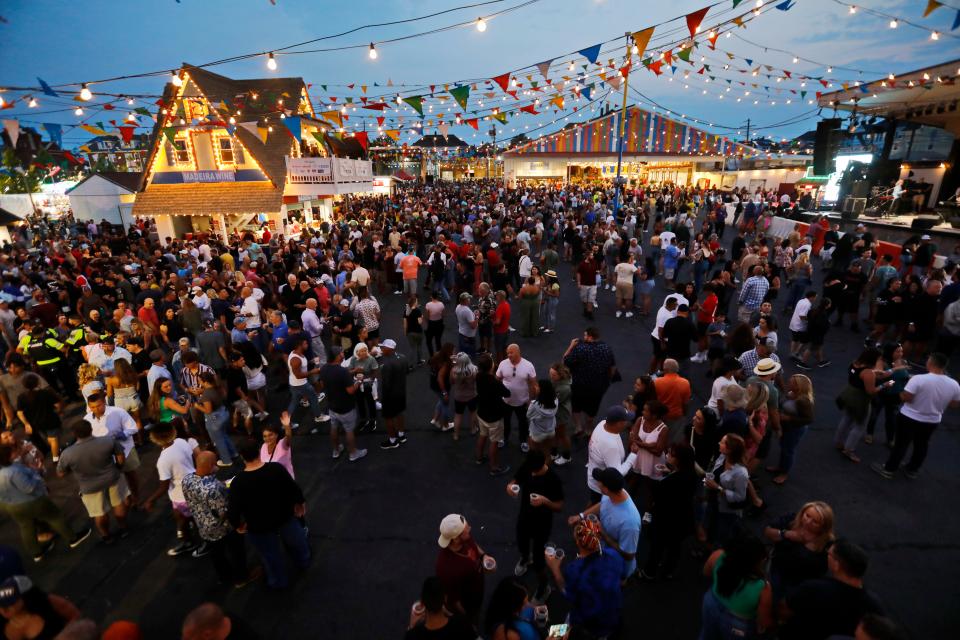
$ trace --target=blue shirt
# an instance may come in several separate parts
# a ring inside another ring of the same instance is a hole
[[[36,471],[18,463],[13,463],[5,467],[0,468],[0,503],[7,505],[14,505],[30,502],[47,494],[46,487],[42,479]]]
[[[633,500],[629,498],[618,504],[614,503],[608,496],[604,495],[601,499],[599,517],[603,529],[609,536],[615,540],[622,551],[636,555],[641,527],[641,516]],[[636,557],[631,560],[625,561],[622,577],[627,579],[636,569]]]
[[[272,337],[271,341],[277,350],[282,350],[288,336],[288,326],[285,321],[280,324],[272,327]],[[281,338],[284,342],[278,342]]]
[[[614,549],[604,546],[602,552],[583,558],[578,558],[569,563],[564,569],[565,588],[564,595],[570,604],[570,621],[573,625],[582,627],[597,636],[606,636],[618,628],[622,609],[621,579],[624,572],[624,559]]]
[[[664,251],[664,269],[676,269],[680,252],[679,248],[671,243]]]

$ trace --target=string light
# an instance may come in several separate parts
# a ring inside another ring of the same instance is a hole
[[[136,122],[136,118],[133,112],[130,112],[127,117],[126,120],[129,122]]]
[[[127,100],[127,104],[129,105],[133,105],[134,103],[134,102],[133,98],[129,98],[128,96]]]
[[[182,80],[176,70],[172,70],[171,73],[171,81],[174,86],[179,87],[183,84]]]
[[[229,119],[229,122],[231,125],[236,124],[236,120],[235,117],[231,116]]]
[[[478,18],[476,23],[476,27],[479,32],[485,32],[487,28],[487,25],[485,21],[481,16],[480,18]]]
[[[370,42],[369,50],[368,55],[371,60],[373,60],[377,59],[378,55],[378,53],[375,47],[374,43]]]
[[[939,33],[936,31],[932,31],[930,37],[931,41],[935,41],[939,40]]]
[[[83,107],[78,106],[75,110],[74,112],[76,116],[82,116],[84,112],[82,108]]]
[[[33,108],[37,107],[38,105],[38,101],[32,96],[31,96],[28,103],[28,107]]]
[[[273,52],[269,52],[266,64],[269,70],[274,71],[277,69],[277,63],[275,58]]]
[[[892,29],[896,29],[898,26],[898,20],[895,18],[889,21],[889,28]]]
[[[2,108],[6,103],[4,99],[0,95],[0,108]]]
[[[88,86],[87,83],[83,83],[81,89],[80,94],[80,98],[85,101],[88,101],[92,99],[93,95]]]
[[[849,14],[854,14],[857,12],[857,8],[855,5],[851,5],[849,8]]]
[[[795,56],[794,58],[793,56],[793,63],[795,64],[799,62],[799,58]]]

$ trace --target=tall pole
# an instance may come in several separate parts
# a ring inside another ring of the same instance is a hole
[[[746,122],[746,141],[749,145],[750,139],[750,131],[751,121],[749,117]]]
[[[628,72],[623,79],[623,95],[619,127],[618,142],[618,150],[617,169],[615,182],[614,219],[618,221],[621,202],[621,176],[624,141],[629,78],[629,69],[632,57],[631,32],[625,33],[627,56],[626,55]]]

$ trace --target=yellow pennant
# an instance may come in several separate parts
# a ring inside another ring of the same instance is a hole
[[[112,134],[104,130],[94,126],[85,124],[81,124],[80,127],[86,131],[94,135],[101,136],[108,136]]]
[[[266,144],[269,131],[267,127],[257,127],[257,131],[262,143]]]

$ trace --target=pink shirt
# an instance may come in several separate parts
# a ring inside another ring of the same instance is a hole
[[[265,442],[260,449],[260,458],[263,463],[274,462],[281,464],[288,472],[294,480],[295,476],[292,461],[292,451],[285,437],[279,440],[272,457]]]

